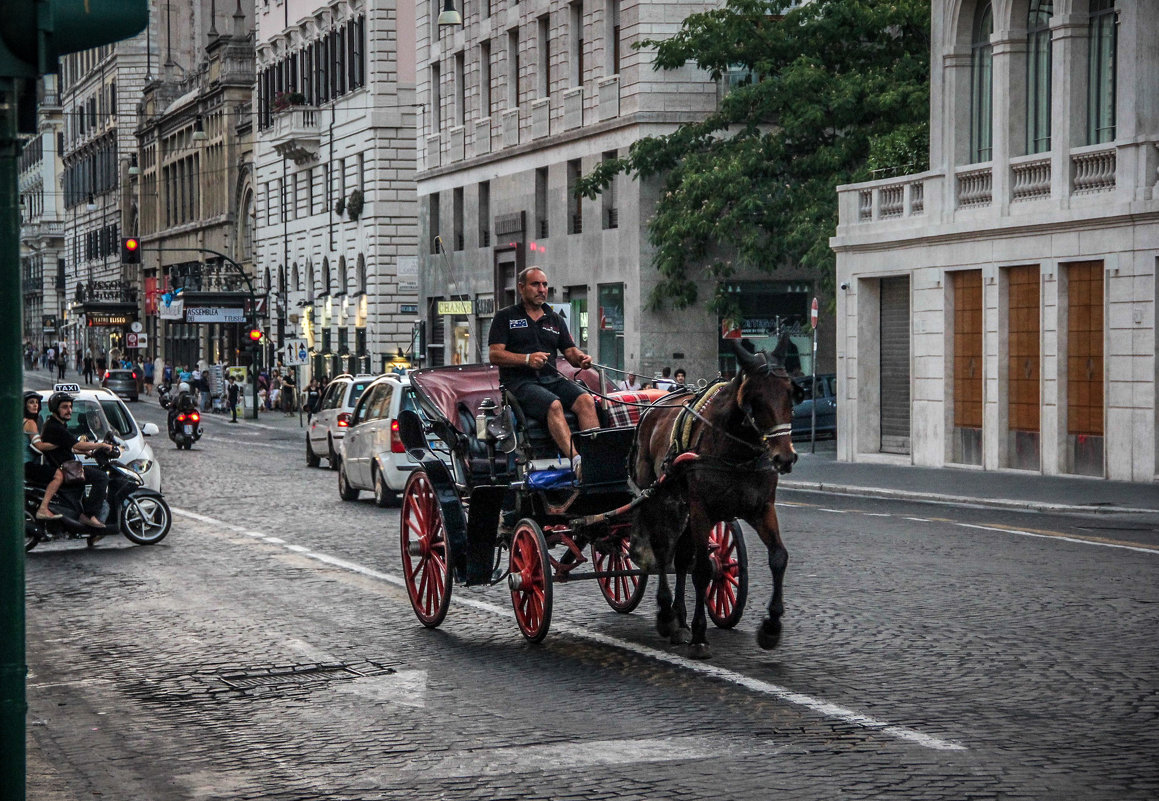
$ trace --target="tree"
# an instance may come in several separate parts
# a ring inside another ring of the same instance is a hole
[[[632,145],[626,158],[603,162],[580,182],[576,192],[593,199],[620,171],[639,177],[660,176],[664,185],[648,230],[660,279],[649,300],[652,307],[686,308],[698,300],[697,281],[705,275],[719,284],[740,269],[771,270],[790,263],[817,270],[825,285],[832,287],[835,258],[827,243],[837,224],[837,185],[868,179],[873,170],[923,171],[928,162],[930,0],[818,0],[787,10],[788,0],[729,0],[723,8],[689,16],[672,39],[642,41],[637,47],[656,47],[655,70],[673,70],[693,62],[716,80],[734,83],[715,112],[703,121],[682,125],[669,135],[641,139]],[[736,317],[720,291],[708,302],[719,314]]]

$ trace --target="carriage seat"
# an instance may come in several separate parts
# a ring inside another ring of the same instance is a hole
[[[466,435],[468,467],[473,476],[490,476],[492,467],[487,445],[477,437],[476,420],[469,407],[465,402],[460,401],[457,406],[459,421],[459,429]],[[514,472],[513,459],[509,454],[495,453],[496,462],[494,468],[498,476]]]
[[[559,457],[559,452],[545,421],[526,415],[515,397],[504,387],[502,388],[504,403],[514,412],[516,423],[516,430],[522,432],[521,443],[529,446],[532,459],[553,459]],[[578,419],[572,411],[564,409],[564,415],[570,430],[574,433],[579,431]]]

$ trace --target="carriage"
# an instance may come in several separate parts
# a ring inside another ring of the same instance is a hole
[[[555,585],[593,579],[609,606],[618,613],[631,613],[641,602],[649,576],[634,562],[630,547],[635,507],[644,499],[629,481],[628,461],[641,409],[666,394],[660,391],[614,392],[600,371],[571,369],[561,358],[555,365],[596,393],[601,428],[578,432],[569,412],[574,446],[583,459],[579,477],[572,473],[541,421],[527,418],[514,398],[499,384],[497,367],[481,364],[429,368],[410,373],[420,411],[404,411],[398,418],[400,441],[418,464],[404,488],[401,511],[401,556],[405,582],[416,616],[426,627],[438,627],[447,615],[453,586],[507,585],[519,630],[528,641],[541,642],[550,629]],[[739,526],[730,521],[714,524],[710,536],[711,581],[705,594],[706,611],[717,627],[730,628],[739,623],[747,598],[747,554]]]

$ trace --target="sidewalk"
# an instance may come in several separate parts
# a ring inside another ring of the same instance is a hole
[[[1048,476],[1023,471],[917,467],[910,465],[838,462],[832,449],[811,454],[808,443],[798,443],[799,460],[792,473],[781,478],[779,486],[786,490],[814,491],[837,494],[961,504],[1046,512],[1117,513],[1159,513],[1159,485],[1121,482],[1096,478],[1065,476]]]

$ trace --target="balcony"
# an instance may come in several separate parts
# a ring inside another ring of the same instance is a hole
[[[280,156],[293,160],[297,164],[302,164],[316,157],[321,143],[321,136],[318,111],[315,107],[300,105],[296,105],[274,112],[273,124],[266,137]]]

